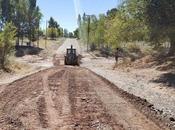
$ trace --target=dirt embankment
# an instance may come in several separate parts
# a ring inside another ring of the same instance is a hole
[[[141,112],[137,109],[137,105],[133,104],[129,99],[134,99],[135,97],[130,96],[123,92],[119,90],[113,88],[110,83],[90,71],[86,69],[75,67],[62,67],[60,66],[55,68],[49,69],[32,75],[5,86],[4,87],[0,86],[0,128],[3,130],[20,130],[24,129],[31,130],[47,129],[54,130],[80,130],[78,129],[87,130],[129,130],[127,129],[136,130],[154,130],[169,129],[161,120],[157,120],[157,122],[155,122],[146,116],[148,114],[145,112]],[[142,107],[148,107],[146,103]],[[140,100],[138,99],[134,101],[140,102]]]

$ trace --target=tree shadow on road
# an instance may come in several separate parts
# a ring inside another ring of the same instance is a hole
[[[15,47],[16,51],[15,56],[20,57],[27,55],[38,55],[43,49],[37,47],[27,46],[17,46]]]
[[[152,81],[153,82],[158,83],[162,83],[169,87],[171,87],[175,88],[175,72],[169,72],[171,73],[166,73],[162,75],[157,79]]]

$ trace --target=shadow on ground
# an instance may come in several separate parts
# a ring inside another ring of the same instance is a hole
[[[154,65],[159,66],[158,68],[157,66],[157,70],[162,71],[173,70],[175,67],[175,56],[158,56],[157,58],[156,56],[154,60],[156,61]]]
[[[168,73],[161,75],[158,79],[151,81],[157,83],[161,83],[165,84],[169,87],[171,87],[175,88],[175,73]]]
[[[15,56],[17,57],[21,57],[27,55],[38,55],[43,49],[37,47],[27,46],[17,46],[15,47],[16,51]]]

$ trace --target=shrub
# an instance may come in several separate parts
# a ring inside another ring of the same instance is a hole
[[[135,43],[132,43],[127,46],[129,52],[136,53],[140,53],[141,51],[140,46]]]
[[[90,50],[93,51],[94,51],[98,48],[97,47],[95,44],[91,44],[90,46]]]
[[[106,46],[107,47],[102,47],[100,48],[100,52],[103,57],[108,57],[113,55],[112,50],[111,48]]]
[[[3,29],[0,33],[0,68],[5,69],[6,69],[5,67],[8,62],[8,58],[14,48],[15,42],[16,28],[11,24],[13,23],[6,23]]]

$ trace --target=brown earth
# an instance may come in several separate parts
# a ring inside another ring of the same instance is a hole
[[[150,118],[149,113],[149,109],[145,109],[141,113],[141,109],[139,109],[138,104],[142,104],[142,108],[149,108],[150,106],[145,102],[118,89],[111,84],[106,80],[102,78],[88,70],[83,68],[73,67],[66,67],[61,66],[45,70],[24,78],[14,82],[8,85],[0,86],[0,130],[156,130],[169,129],[162,120]]]

